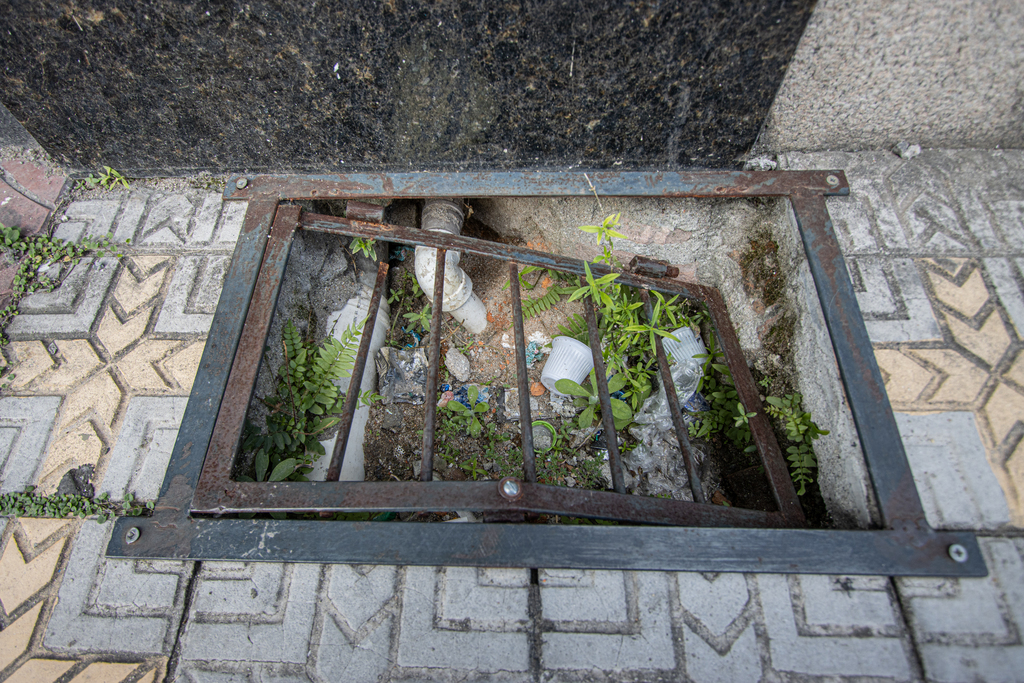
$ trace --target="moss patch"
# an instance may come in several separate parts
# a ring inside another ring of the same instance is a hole
[[[739,257],[739,263],[743,277],[744,285],[749,294],[759,297],[765,306],[769,307],[783,298],[786,279],[781,270],[778,257],[778,244],[766,231],[752,237],[747,248]]]

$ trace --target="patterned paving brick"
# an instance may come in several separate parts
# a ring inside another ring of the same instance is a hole
[[[872,342],[896,342],[928,340],[941,338],[941,334],[916,265],[911,259],[894,259],[867,255],[848,258],[848,264],[858,301]]]
[[[209,330],[229,262],[229,258],[224,256],[187,256],[178,260],[176,269],[171,281],[168,294],[160,311],[155,328],[157,334],[205,333]]]
[[[97,489],[97,493],[108,493],[112,499],[122,499],[130,491],[138,498],[144,500],[153,500],[157,498],[187,401],[186,397],[137,397],[130,400],[116,444],[112,451],[105,476]]]
[[[51,651],[72,654],[83,654],[88,652],[169,655],[182,614],[184,592],[192,563],[172,561],[138,561],[106,559],[104,554],[114,522],[102,524],[86,522],[75,539],[70,559],[59,590],[59,598],[48,623],[43,642]]]
[[[23,490],[25,486],[37,482],[45,458],[47,445],[60,403],[60,397],[9,397],[0,399],[0,492],[6,493]]]
[[[110,257],[97,258],[83,258],[67,277],[59,288],[51,292],[33,294],[22,299],[20,306],[21,313],[7,326],[7,333],[11,339],[20,340],[41,338],[58,339],[81,338],[88,335],[94,320],[101,307],[108,288],[118,269],[117,259]]]

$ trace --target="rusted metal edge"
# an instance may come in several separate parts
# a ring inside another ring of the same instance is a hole
[[[771,573],[807,573],[857,575],[983,577],[988,573],[974,534],[964,532],[919,532],[780,529],[746,529],[526,524],[450,524],[292,520],[193,519],[179,532],[188,538],[185,554],[163,544],[167,531],[156,527],[151,518],[121,518],[116,522],[108,553],[110,557],[160,559],[218,560],[226,558],[249,561],[499,567],[529,567]],[[960,564],[950,558],[948,548],[956,543],[966,549],[967,561]],[[132,527],[140,530],[139,540],[130,546],[124,543],[125,532]]]
[[[594,303],[590,297],[584,297],[583,306],[588,332],[588,339],[594,366],[594,377],[596,381],[605,442],[609,457],[609,461],[612,478],[612,486],[616,493],[626,495],[621,454],[619,450],[617,432],[614,426],[614,416],[611,407],[606,368],[604,363]],[[581,276],[581,286],[588,286],[585,278]]]
[[[436,249],[435,256],[434,285],[432,295],[432,306],[428,348],[428,366],[425,390],[425,411],[423,435],[420,480],[426,483],[433,480],[433,461],[436,424],[438,382],[440,369],[440,345],[446,263],[446,249]]]
[[[465,510],[477,512],[525,512],[605,519],[646,524],[758,527],[790,527],[779,513],[702,504],[692,502],[521,482],[521,496],[512,501],[501,495],[498,481],[488,480],[464,482],[437,481],[331,482],[254,482],[228,481],[223,483],[223,493],[211,507],[193,509],[194,514],[221,514],[267,512],[325,512],[392,511],[399,512]]]
[[[684,422],[677,393],[663,346],[662,337],[655,335],[655,352],[661,380],[665,392],[670,414],[684,461],[694,502],[703,503],[707,502],[701,484],[700,475],[691,449],[686,426]],[[641,296],[650,325],[657,325],[648,290],[640,289]]]
[[[261,363],[270,326],[279,293],[284,269],[300,214],[300,206],[282,206],[278,208],[236,351],[202,469],[193,499],[193,508],[202,508],[218,502],[223,492],[223,482],[229,481],[237,448]]]
[[[509,262],[510,287],[513,310],[517,380],[519,398],[521,446],[523,457],[523,478],[529,482],[536,482],[537,479],[530,404],[530,391],[526,358],[526,347],[518,265],[514,262]]]
[[[666,171],[632,172],[535,171],[450,173],[382,173],[231,176],[224,190],[224,199],[246,199],[262,196],[293,199],[444,198],[453,196],[476,197],[524,196],[537,197],[566,196],[594,196],[703,197],[711,198],[787,196],[801,191],[829,195],[847,195],[850,189],[841,170],[826,170],[776,172],[736,171]]]
[[[327,481],[338,481],[340,475],[349,438],[353,419],[357,407],[366,364],[368,360],[369,349],[372,338],[389,267],[386,259],[378,264],[378,269],[366,319],[364,323],[357,353],[353,363],[353,367],[339,425],[339,429],[326,476]]]

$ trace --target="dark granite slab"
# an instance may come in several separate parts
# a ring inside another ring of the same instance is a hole
[[[753,144],[804,27],[814,0],[736,1],[553,2],[352,0],[343,4],[308,0],[234,2],[95,0],[3,0],[0,4],[0,99],[46,150],[75,170],[107,164],[129,173],[177,173],[196,169],[297,171],[312,170],[525,168],[534,167],[664,168],[729,166]]]

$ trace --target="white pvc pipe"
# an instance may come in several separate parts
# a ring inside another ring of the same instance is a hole
[[[474,335],[482,332],[487,328],[486,309],[481,299],[473,291],[472,281],[459,266],[460,256],[459,252],[447,251],[445,262],[445,279],[441,310],[448,312]],[[461,203],[442,199],[435,199],[426,201],[423,211],[422,229],[430,231],[445,232],[456,235],[460,235],[464,218]],[[420,287],[428,296],[433,292],[436,264],[436,249],[418,246],[415,253],[415,271]]]

